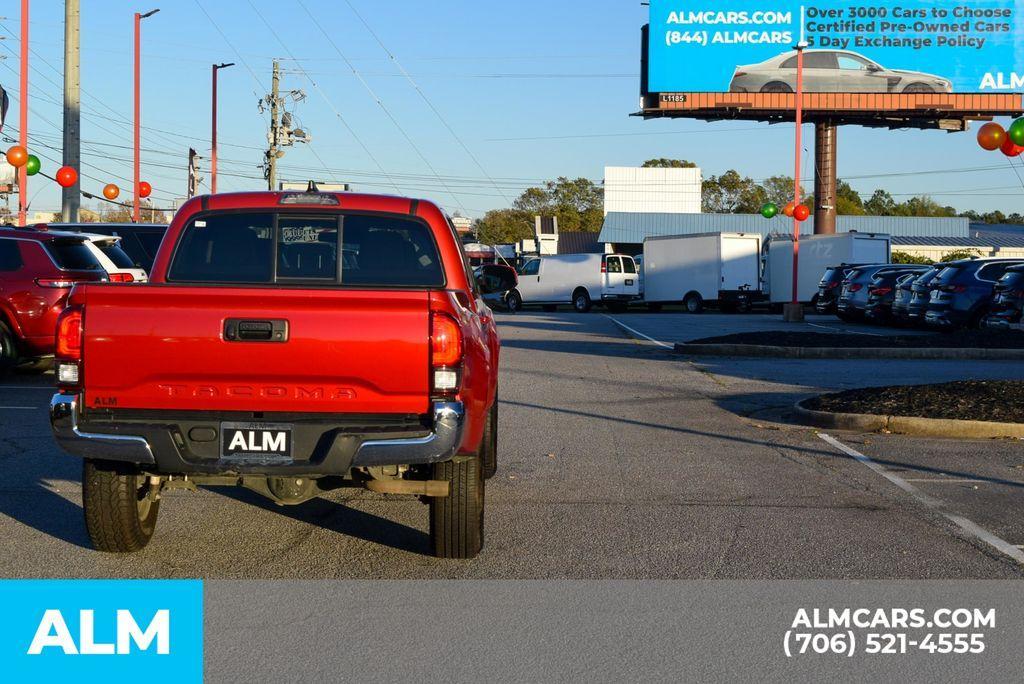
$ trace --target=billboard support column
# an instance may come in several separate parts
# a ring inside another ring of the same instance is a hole
[[[801,199],[800,195],[801,167],[803,108],[803,93],[804,43],[803,40],[796,46],[797,58],[795,104],[794,206],[799,206]],[[784,305],[783,319],[788,322],[801,322],[804,318],[802,305],[799,301],[798,281],[800,222],[794,215],[793,222],[793,250],[791,302]]]
[[[837,127],[832,121],[815,123],[815,163],[814,198],[815,202],[814,213],[814,234],[832,234],[836,233],[837,195]]]

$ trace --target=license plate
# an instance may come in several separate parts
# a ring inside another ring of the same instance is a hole
[[[634,280],[632,279],[626,279],[625,281],[625,285],[627,286],[631,286],[634,284]]]
[[[221,426],[221,454],[223,458],[244,460],[257,458],[262,459],[269,458],[273,459],[292,460],[292,426],[287,424],[272,424],[256,422],[223,422]]]

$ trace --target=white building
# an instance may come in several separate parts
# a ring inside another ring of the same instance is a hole
[[[650,168],[628,167],[604,167],[604,214],[626,212],[637,213],[688,214],[701,213],[702,175],[700,168]]]

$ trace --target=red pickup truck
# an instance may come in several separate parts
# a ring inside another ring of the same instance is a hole
[[[55,367],[59,391],[51,402],[51,425],[62,449],[84,459],[83,502],[88,532],[96,549],[125,553],[143,548],[153,535],[162,490],[229,483],[250,488],[281,504],[298,504],[337,487],[364,487],[376,492],[418,495],[430,505],[430,537],[437,556],[461,558],[477,556],[483,543],[484,479],[496,471],[498,337],[491,310],[486,306],[449,218],[431,202],[389,196],[317,192],[313,184],[307,192],[256,192],[194,197],[174,217],[156,257],[149,285],[78,285],[57,324]]]

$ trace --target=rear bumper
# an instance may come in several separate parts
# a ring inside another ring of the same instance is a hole
[[[124,462],[147,466],[160,473],[303,475],[345,475],[354,467],[430,464],[447,460],[453,457],[462,442],[466,419],[463,402],[435,402],[432,407],[432,424],[427,434],[377,433],[361,434],[339,430],[329,416],[307,429],[313,433],[311,456],[304,460],[297,458],[285,463],[253,463],[215,457],[197,458],[183,438],[177,421],[152,421],[145,424],[107,424],[102,428],[84,429],[80,423],[80,396],[56,394],[51,401],[50,414],[52,430],[58,445],[69,454],[85,458]]]
[[[640,294],[602,294],[602,301],[618,301],[625,302],[636,301],[640,299]]]

